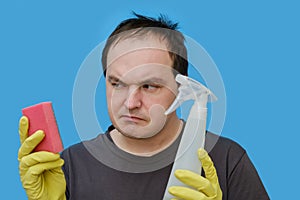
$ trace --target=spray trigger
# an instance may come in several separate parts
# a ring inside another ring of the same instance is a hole
[[[194,100],[204,107],[206,107],[206,103],[209,102],[213,102],[217,100],[217,97],[207,88],[199,82],[189,77],[179,74],[178,74],[175,79],[180,85],[178,89],[178,93],[174,101],[171,105],[166,111],[165,114],[169,114],[174,111],[185,101],[190,100]]]

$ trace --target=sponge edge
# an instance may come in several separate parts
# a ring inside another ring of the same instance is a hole
[[[55,153],[59,153],[63,150],[63,146],[58,129],[51,102],[45,102],[30,106],[22,109],[22,114],[28,118],[29,122],[29,128],[28,133],[29,137],[31,135],[38,130],[43,130],[45,134],[45,138],[43,140],[34,150],[34,152],[39,151],[47,151]]]

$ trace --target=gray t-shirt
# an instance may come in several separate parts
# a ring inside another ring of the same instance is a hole
[[[68,200],[153,200],[161,200],[164,194],[179,143],[180,137],[170,146],[162,152],[150,157],[144,157],[132,155],[121,150],[113,143],[109,133],[113,128],[111,126],[105,134],[100,134],[94,139],[71,146],[62,152],[62,157],[65,161],[63,168],[65,174],[67,185],[66,195]],[[205,149],[210,149],[209,154],[213,161],[217,171],[220,185],[223,193],[223,200],[268,200],[269,198],[261,181],[254,167],[243,148],[236,143],[228,139],[210,133],[206,133],[206,140]]]

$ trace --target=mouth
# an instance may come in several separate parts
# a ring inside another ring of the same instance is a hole
[[[140,122],[144,122],[147,121],[143,118],[139,116],[131,115],[122,115],[121,118],[126,121],[128,122],[132,122],[136,123]]]

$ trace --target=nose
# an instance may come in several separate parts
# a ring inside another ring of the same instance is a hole
[[[127,109],[131,110],[134,109],[141,107],[142,103],[142,96],[141,92],[138,87],[130,86],[129,88],[127,97],[124,103]]]

